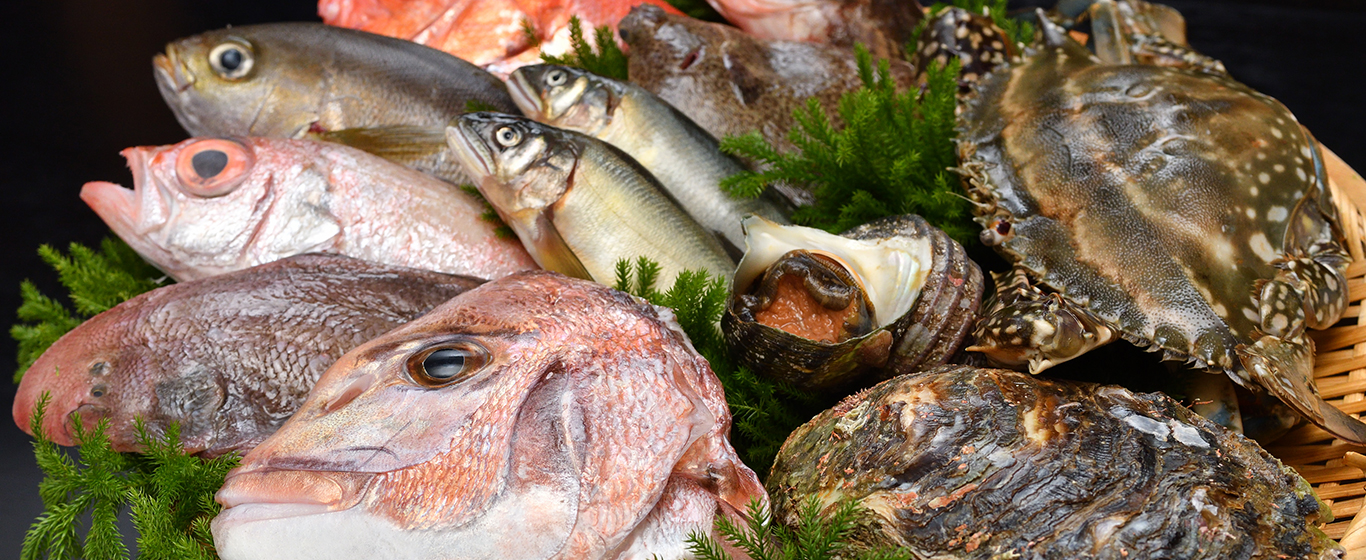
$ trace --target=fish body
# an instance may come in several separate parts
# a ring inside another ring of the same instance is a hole
[[[774,196],[740,200],[721,191],[720,181],[745,170],[739,162],[721,152],[715,138],[685,116],[650,92],[638,86],[606,78],[575,68],[552,65],[533,65],[520,68],[510,76],[509,84],[513,99],[527,116],[555,127],[589,135],[621,149],[648,170],[689,215],[738,250],[744,247],[744,233],[740,222],[748,215],[757,215],[784,225],[791,210]]]
[[[601,26],[613,27],[636,4],[647,3],[673,13],[680,13],[662,0],[320,0],[318,11],[325,24],[366,31],[407,40],[444,51],[502,76],[523,65],[539,63],[541,54],[562,55],[570,51],[570,18],[575,15],[581,20],[585,41],[595,41],[592,29]],[[534,34],[528,36],[527,25]]]
[[[650,173],[621,151],[590,136],[551,127],[522,117],[489,113],[470,113],[448,128],[448,143],[471,175],[477,178],[479,190],[519,237],[543,268],[604,283],[614,282],[616,262],[646,256],[661,265],[659,286],[670,286],[681,271],[701,269],[717,277],[730,278],[736,266],[717,240],[670,199]]]
[[[437,179],[350,147],[313,141],[266,138],[226,139],[191,139],[171,146],[130,148],[124,151],[135,178],[132,191],[107,182],[87,183],[80,195],[120,237],[142,256],[180,282],[246,268],[296,254],[318,252],[341,254],[389,265],[411,267],[489,279],[536,267],[534,261],[516,241],[497,237],[495,225],[481,218],[485,206],[478,198]]]
[[[914,0],[707,0],[711,5],[729,21],[754,36],[764,39],[816,42],[851,48],[856,44],[863,44],[878,58],[903,59],[903,47],[915,39],[913,33],[923,17],[923,8]]]
[[[788,131],[795,123],[793,111],[806,108],[807,99],[816,98],[830,115],[835,115],[841,94],[862,87],[854,53],[848,49],[806,42],[761,40],[734,28],[670,14],[648,5],[635,7],[619,25],[620,34],[630,47],[629,71],[632,82],[659,96],[715,137],[738,136],[755,130],[782,152],[796,149],[787,138]],[[907,63],[895,58],[889,62],[891,75],[901,90],[913,86],[915,70]]]
[[[345,352],[419,316],[447,300],[482,283],[476,279],[413,269],[389,267],[337,255],[302,255],[211,278],[166,286],[133,298],[81,324],[53,344],[25,374],[13,406],[15,422],[26,431],[40,394],[51,393],[42,428],[55,443],[73,446],[73,421],[92,431],[99,420],[108,419],[106,433],[115,452],[139,451],[134,418],[141,418],[153,436],[162,435],[171,423],[178,423],[185,451],[210,456],[250,449],[276,430],[300,405],[323,371]]]
[[[755,474],[741,463],[727,440],[730,418],[719,382],[667,311],[606,287],[548,272],[528,272],[492,282],[458,296],[427,315],[351,351],[326,372],[301,410],[268,440],[248,453],[216,496],[225,508],[212,524],[216,550],[224,560],[390,558],[422,559],[525,558],[571,559],[684,557],[688,532],[710,533],[715,515],[737,516],[751,500],[767,501]]]
[[[327,139],[344,142],[357,135],[346,132],[398,128],[404,130],[431,129],[436,141],[429,145],[413,144],[407,152],[391,150],[383,154],[422,171],[459,183],[458,166],[447,160],[440,131],[472,101],[499,111],[517,111],[500,79],[463,60],[431,48],[390,37],[314,23],[277,23],[231,27],[177,40],[153,59],[154,73],[161,94],[184,128],[193,136],[262,136],[300,138],[310,134],[342,134]]]

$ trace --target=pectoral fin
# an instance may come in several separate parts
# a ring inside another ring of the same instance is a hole
[[[447,149],[445,134],[445,127],[427,127],[403,125],[394,126],[342,129],[340,130],[310,133],[305,138],[342,144],[394,161],[410,161],[433,156]]]

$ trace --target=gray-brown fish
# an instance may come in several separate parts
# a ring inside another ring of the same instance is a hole
[[[13,406],[14,421],[26,431],[40,395],[52,394],[42,426],[52,441],[71,446],[73,422],[92,430],[100,419],[109,420],[107,434],[115,451],[137,451],[135,418],[142,418],[152,435],[162,434],[172,422],[179,424],[186,452],[210,455],[249,450],[276,430],[300,405],[321,374],[346,351],[422,315],[443,302],[482,283],[479,279],[375,264],[340,256],[309,254],[199,281],[171,285],[142,294],[90,319],[55,342],[25,374]]]
[[[783,152],[793,149],[786,132],[794,125],[793,111],[804,107],[810,98],[818,99],[828,113],[834,116],[841,94],[862,86],[853,50],[813,43],[757,39],[735,28],[666,13],[651,5],[636,6],[619,24],[619,33],[630,46],[629,71],[632,82],[658,95],[717,138],[757,131]],[[890,60],[891,76],[902,89],[912,86],[915,72],[909,64],[899,59]]]
[[[177,40],[152,60],[159,89],[180,123],[193,136],[262,136],[298,138],[311,134],[371,151],[455,183],[465,182],[456,164],[448,159],[442,136],[444,127],[472,101],[492,110],[517,112],[501,80],[470,63],[440,51],[405,40],[314,23],[275,23],[232,27]],[[376,130],[384,137],[380,142],[369,137]],[[396,142],[394,136],[406,138],[406,142]]]
[[[456,124],[448,128],[448,142],[490,204],[515,232],[543,268],[576,277],[610,283],[614,281],[617,261],[648,257],[660,265],[659,287],[668,287],[684,270],[702,270],[716,277],[730,278],[736,266],[717,240],[668,197],[655,178],[624,152],[590,136],[558,129],[522,117],[492,113],[473,113],[461,117]]]
[[[752,500],[768,501],[754,473],[739,461],[727,438],[731,420],[719,381],[673,320],[672,313],[600,285],[547,272],[529,272],[494,281],[458,296],[427,315],[349,352],[325,373],[303,408],[272,437],[247,454],[216,497],[226,508],[213,522],[214,545],[224,560],[275,559],[633,559],[690,557],[684,541],[690,532],[709,533],[717,516],[737,517]]]
[[[725,19],[758,38],[825,43],[848,48],[861,43],[877,57],[903,59],[903,47],[914,40],[913,33],[923,16],[923,9],[916,0],[707,0]]]
[[[1048,380],[1013,371],[946,366],[923,373],[898,377],[850,397],[797,430],[786,440],[769,478],[776,519],[791,523],[805,500],[815,495],[825,507],[846,499],[857,499],[872,512],[854,532],[868,545],[908,547],[918,558],[996,560],[1005,558],[1126,560],[1131,559],[1337,559],[1343,551],[1316,527],[1333,516],[1305,480],[1251,441],[1209,422],[1161,394],[1134,394],[1124,388]]]
[[[595,137],[620,149],[650,171],[675,201],[704,227],[722,237],[737,254],[743,249],[745,236],[740,222],[748,215],[757,215],[774,222],[786,224],[791,209],[775,195],[744,199],[729,195],[720,188],[721,180],[746,170],[738,161],[721,152],[715,138],[661,99],[639,86],[602,77],[577,68],[554,65],[530,65],[515,70],[508,80],[513,99],[527,116],[543,123]]]

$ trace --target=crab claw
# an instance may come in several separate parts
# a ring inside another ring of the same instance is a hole
[[[1265,335],[1251,345],[1237,345],[1236,352],[1245,369],[1252,373],[1254,380],[1274,396],[1334,436],[1353,443],[1366,444],[1366,423],[1350,416],[1328,403],[1321,397],[1312,381],[1313,355],[1314,349],[1312,341],[1305,337],[1287,338]]]
[[[1115,339],[1114,331],[1069,305],[1058,296],[1054,295],[1035,300],[1018,300],[995,308],[977,324],[975,335],[976,343],[964,350],[984,353],[995,365],[1015,368],[1028,362],[1030,374],[1035,374],[1084,354]]]

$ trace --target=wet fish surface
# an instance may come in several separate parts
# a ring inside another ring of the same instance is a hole
[[[580,18],[585,40],[593,44],[595,38],[592,30],[600,26],[614,27],[632,6],[642,2],[658,6],[672,13],[679,13],[672,6],[661,0],[319,0],[318,12],[325,23],[405,39],[449,53],[503,77],[521,65],[539,63],[541,55],[564,55],[570,51],[570,17]]]
[[[303,22],[237,26],[176,40],[153,60],[155,78],[162,96],[190,136],[262,136],[300,138],[310,134],[372,150],[419,170],[458,183],[466,182],[458,173],[458,166],[448,160],[441,134],[448,121],[465,112],[468,101],[493,110],[517,112],[501,80],[463,60],[437,50],[400,39],[319,24]],[[371,146],[366,131],[380,130],[388,137],[401,132],[410,142],[405,146]]]
[[[751,199],[740,199],[725,193],[720,187],[721,180],[746,170],[741,163],[720,151],[717,140],[667,103],[639,86],[606,78],[575,68],[553,65],[531,65],[517,69],[509,79],[509,88],[514,101],[528,117],[555,127],[592,136],[619,148],[649,170],[675,201],[704,227],[721,236],[737,254],[744,246],[744,233],[740,222],[748,215],[757,215],[778,223],[789,223],[790,207],[774,193]]]
[[[614,281],[617,261],[648,257],[661,265],[658,286],[668,287],[683,270],[702,270],[716,277],[730,278],[736,266],[719,242],[674,202],[648,171],[623,152],[590,136],[551,127],[523,117],[490,113],[474,113],[463,116],[448,130],[448,142],[490,204],[516,233],[543,268],[608,284]]]
[[[208,279],[166,286],[131,299],[87,321],[55,342],[25,374],[12,409],[16,423],[26,431],[37,401],[44,392],[52,394],[42,425],[50,438],[60,445],[73,445],[72,422],[79,422],[89,431],[102,419],[110,421],[106,433],[115,452],[139,451],[134,419],[142,418],[152,436],[162,435],[171,423],[178,423],[185,451],[209,456],[248,450],[274,432],[297,409],[325,369],[348,350],[422,315],[445,301],[483,282],[472,278],[375,264],[340,256],[311,253]]]
[[[858,531],[871,544],[907,547],[920,557],[977,559],[1148,558],[1222,559],[1339,558],[1342,550],[1316,527],[1333,516],[1304,479],[1252,442],[1205,420],[1161,394],[1135,394],[1118,387],[1047,380],[1019,372],[946,366],[923,373],[898,377],[850,397],[797,430],[786,441],[769,478],[776,520],[794,521],[798,507],[809,496],[819,496],[824,507],[852,497],[874,512]]]
[[[761,40],[732,27],[670,14],[651,6],[637,6],[619,25],[619,32],[630,47],[629,69],[630,81],[654,93],[716,137],[736,136],[756,131],[782,152],[795,149],[786,137],[794,122],[793,111],[805,107],[808,98],[816,98],[830,115],[835,115],[841,94],[862,87],[853,50],[806,42]],[[901,90],[914,84],[914,69],[901,59],[890,60],[891,76]]]
[[[179,281],[203,278],[307,252],[340,254],[395,266],[404,266],[489,279],[536,267],[535,263],[515,239],[499,238],[495,224],[481,218],[486,206],[478,198],[437,179],[355,149],[331,143],[271,138],[202,138],[168,146],[131,148],[124,151],[135,178],[132,191],[104,181],[85,184],[80,195],[114,232],[151,263]]]
[[[717,515],[734,517],[752,500],[767,501],[755,474],[741,463],[727,440],[730,418],[719,381],[673,320],[671,312],[597,284],[538,270],[494,281],[459,296],[419,319],[351,351],[326,372],[302,409],[272,437],[249,453],[216,496],[226,509],[212,522],[215,546],[224,560],[265,558],[328,559],[367,558],[537,558],[570,559],[686,557],[685,538],[690,531],[709,532]]]
[[[913,33],[923,17],[923,8],[914,0],[707,0],[711,5],[729,21],[757,38],[825,43],[852,49],[856,43],[866,46],[872,54],[881,58],[900,59],[904,56],[903,47],[915,39]]]

